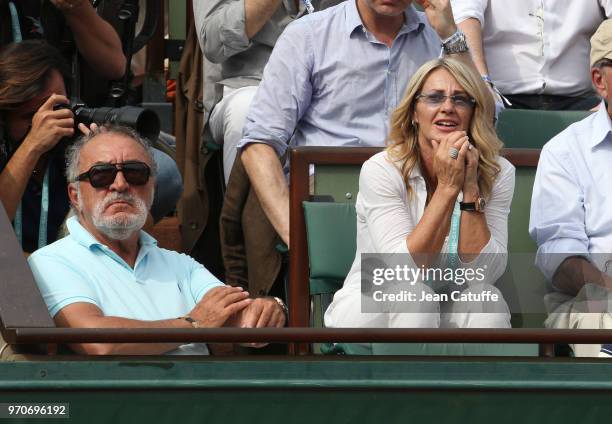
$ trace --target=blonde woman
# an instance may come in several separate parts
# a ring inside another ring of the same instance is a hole
[[[458,61],[450,59],[439,59],[424,64],[411,79],[404,98],[392,117],[387,149],[369,159],[362,167],[356,204],[357,218],[357,255],[343,286],[324,315],[327,327],[475,327],[510,327],[510,314],[501,293],[492,285],[504,273],[507,257],[507,223],[514,186],[514,167],[499,155],[502,146],[493,126],[495,104],[489,90],[475,71]],[[412,271],[388,265],[389,271],[380,269],[376,262],[361,263],[363,253],[399,253]],[[364,274],[379,279],[368,287],[361,287]]]

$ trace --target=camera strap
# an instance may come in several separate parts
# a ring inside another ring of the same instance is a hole
[[[41,205],[39,223],[38,246],[39,249],[47,245],[48,214],[49,206],[49,195],[50,163],[46,165],[43,181],[41,197]],[[14,224],[14,228],[19,244],[23,246],[23,221],[22,204],[20,201],[15,215]]]

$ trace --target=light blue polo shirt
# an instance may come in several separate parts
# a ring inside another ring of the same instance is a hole
[[[67,220],[68,236],[34,252],[28,259],[30,267],[52,317],[66,306],[78,302],[86,302],[94,304],[102,310],[105,316],[113,316],[148,321],[174,318],[188,314],[209,289],[223,284],[200,264],[187,255],[159,248],[154,238],[141,230],[139,239],[140,249],[133,269],[114,252],[94,238],[78,221],[75,216]]]

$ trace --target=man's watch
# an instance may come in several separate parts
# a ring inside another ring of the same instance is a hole
[[[473,211],[483,213],[486,205],[486,200],[482,197],[478,197],[475,202],[460,202],[460,210],[465,211]]]
[[[452,36],[442,42],[443,51],[445,55],[458,54],[463,53],[468,51],[469,49],[465,35],[461,30],[457,30]]]
[[[192,327],[196,328],[200,328],[199,322],[187,315],[186,316],[182,316],[177,318],[177,319],[181,319],[186,321],[192,325]]]
[[[288,320],[289,312],[288,308],[287,306],[283,300],[278,297],[274,296],[273,298],[279,306],[283,311],[285,315],[285,316]]]

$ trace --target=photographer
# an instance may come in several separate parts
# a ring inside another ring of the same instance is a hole
[[[60,53],[43,41],[31,40],[6,46],[0,53],[0,199],[10,219],[14,221],[15,230],[24,251],[31,252],[57,239],[59,230],[69,210],[66,188],[64,153],[66,143],[60,140],[75,136],[73,112],[64,108],[54,110],[54,106],[68,103],[65,81],[70,76]],[[154,219],[159,219],[172,210],[181,190],[180,179],[175,178],[175,166],[170,158],[158,151],[153,151],[159,170],[159,179],[155,187],[161,192],[156,193],[152,213]]]

